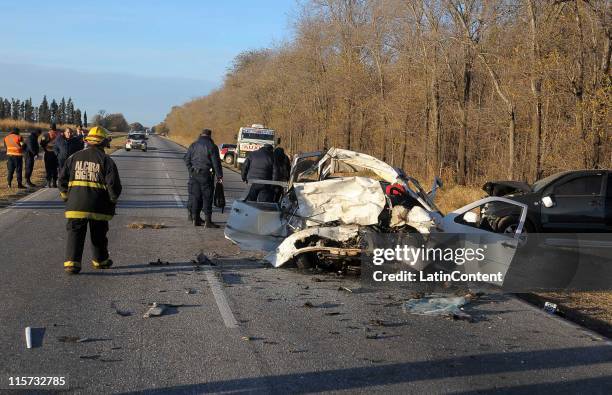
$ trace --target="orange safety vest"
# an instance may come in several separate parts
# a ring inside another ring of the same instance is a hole
[[[22,148],[23,141],[20,135],[14,134],[10,134],[4,138],[4,143],[7,149],[7,155],[12,156],[23,156],[23,146]]]

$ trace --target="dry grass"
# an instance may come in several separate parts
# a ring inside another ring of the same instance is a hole
[[[124,148],[127,137],[127,135],[125,134],[114,134],[110,145],[110,149],[107,149],[107,153],[112,153],[120,149]]]
[[[468,204],[484,197],[486,194],[480,187],[470,186],[450,185],[452,186],[446,186],[438,191],[436,197],[436,204],[442,213],[449,213]]]
[[[5,131],[17,127],[21,129],[22,131],[26,130],[30,128],[40,128],[44,131],[48,130],[50,125],[47,123],[36,123],[20,120],[4,119],[0,119],[0,130]],[[76,128],[76,125],[72,125],[68,124],[64,125],[57,125],[58,130],[60,130],[67,127]]]
[[[10,204],[10,203],[23,197],[29,193],[33,192],[37,189],[22,190],[18,190],[15,188],[9,190],[7,183],[7,174],[6,157],[4,151],[0,151],[0,207],[4,207]],[[35,161],[34,171],[32,175],[32,182],[38,186],[44,185],[45,181],[45,176],[44,163],[42,159],[42,155],[39,155],[40,159]],[[13,180],[13,185],[17,185],[15,176]],[[25,163],[24,164],[23,174],[25,174]],[[23,181],[25,184],[25,175]]]
[[[560,292],[538,293],[537,295],[547,301],[553,302],[560,306],[560,310],[576,310],[590,318],[596,319],[612,326],[612,292],[607,291],[605,292]]]

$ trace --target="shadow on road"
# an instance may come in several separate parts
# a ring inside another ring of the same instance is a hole
[[[474,355],[427,361],[412,362],[329,370],[316,372],[302,372],[261,377],[235,379],[190,385],[151,389],[133,392],[129,394],[164,394],[226,392],[278,392],[307,393],[312,392],[354,390],[371,387],[459,377],[490,375],[499,375],[507,373],[589,366],[610,362],[612,358],[612,346],[595,346],[561,349]],[[495,386],[496,394],[502,389],[514,393],[551,393],[559,391],[563,393],[578,392],[595,393],[611,386],[612,375],[608,376],[571,381],[560,379],[556,382],[503,387],[503,380],[491,377],[491,387]]]

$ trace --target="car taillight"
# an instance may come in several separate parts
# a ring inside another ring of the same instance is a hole
[[[221,152],[222,155],[225,155],[227,153],[228,149],[226,148],[222,148],[220,152]]]

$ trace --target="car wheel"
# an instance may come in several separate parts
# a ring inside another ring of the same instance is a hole
[[[145,148],[141,150],[144,152],[147,152],[147,148]]]
[[[234,161],[233,156],[229,155],[226,155],[224,159],[224,162],[229,165],[231,165],[233,162]]]
[[[129,152],[130,151],[132,150],[129,148],[124,149]]]
[[[499,233],[511,234],[515,233],[518,226],[519,218],[515,217],[509,217],[511,216],[502,218],[498,223],[497,228]],[[533,226],[529,221],[525,221],[523,228],[521,233],[531,233],[535,230]]]
[[[294,261],[298,269],[303,271],[312,270],[316,265],[316,261],[315,263],[316,258],[314,254],[310,253],[303,253],[294,258]]]

